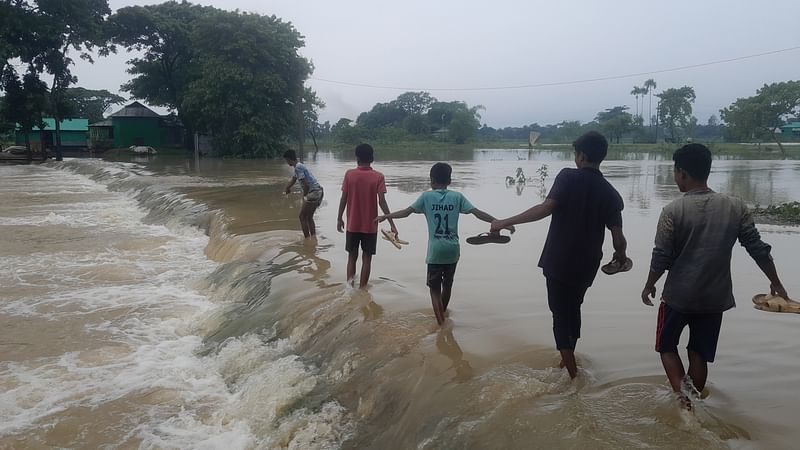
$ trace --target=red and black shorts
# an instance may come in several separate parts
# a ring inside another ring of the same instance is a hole
[[[707,362],[714,362],[722,319],[722,312],[714,313],[680,313],[662,301],[659,309],[656,336],[655,351],[661,353],[678,353],[678,346],[683,329],[688,325],[689,329],[689,341],[686,349],[697,353]]]

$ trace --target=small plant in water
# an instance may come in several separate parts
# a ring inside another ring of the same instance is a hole
[[[536,171],[538,177],[539,191],[538,191],[540,198],[545,198],[547,191],[545,184],[548,176],[548,167],[546,164],[542,164]]]
[[[791,202],[769,205],[763,208],[758,205],[756,205],[753,211],[755,216],[782,223],[787,223],[796,225],[800,225],[800,202]]]

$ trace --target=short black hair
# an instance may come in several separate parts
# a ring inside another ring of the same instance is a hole
[[[675,164],[675,170],[679,169],[684,171],[695,180],[700,181],[706,181],[710,173],[712,161],[712,155],[709,149],[704,145],[695,143],[685,145],[674,152],[673,157]]]
[[[438,162],[431,167],[430,174],[431,181],[434,183],[444,185],[449,185],[451,182],[452,167],[446,163]]]
[[[602,134],[596,131],[588,131],[579,137],[573,142],[573,146],[576,151],[584,154],[589,162],[594,163],[601,163],[607,155],[608,146],[608,142]]]
[[[286,150],[283,155],[283,158],[288,160],[297,161],[297,156],[295,151],[293,150]]]
[[[365,143],[361,143],[355,147],[355,155],[358,162],[365,163],[372,163],[374,160],[374,151],[373,147],[369,144]]]

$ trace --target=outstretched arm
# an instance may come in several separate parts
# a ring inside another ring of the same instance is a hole
[[[741,220],[739,233],[738,237],[739,241],[745,248],[761,270],[770,281],[770,291],[772,295],[777,295],[789,300],[788,295],[779,278],[777,272],[774,262],[771,255],[771,246],[762,240],[750,212],[745,210]]]
[[[337,229],[340,233],[344,231],[344,227],[345,225],[343,219],[343,215],[346,207],[347,199],[347,194],[343,192],[341,196],[338,210],[337,223]]]
[[[401,218],[405,218],[414,212],[413,208],[409,207],[402,210],[395,211],[395,212],[384,215],[378,216],[375,221],[379,223],[385,220],[397,219]]]
[[[489,214],[477,208],[474,208],[469,212],[477,218],[485,222],[491,223],[497,220],[496,218]],[[511,226],[505,227],[513,233],[515,232],[515,228],[512,224]]]
[[[491,226],[491,230],[492,232],[515,225],[537,221],[549,216],[553,213],[557,204],[556,200],[549,198],[543,202],[519,214],[506,219],[492,221]]]
[[[378,202],[382,212],[386,215],[390,215],[390,210],[387,202],[385,197],[385,193],[378,193]],[[392,233],[394,233],[396,238],[398,236],[398,232],[393,220],[387,217],[389,222]]]
[[[297,177],[295,176],[293,176],[290,180],[285,189],[285,193],[288,194],[291,192],[291,189],[296,182],[297,181]]]

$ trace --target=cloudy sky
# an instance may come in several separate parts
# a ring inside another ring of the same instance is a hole
[[[483,122],[494,127],[555,123],[565,120],[590,121],[598,111],[617,105],[635,106],[630,90],[650,77],[658,83],[657,91],[670,87],[693,86],[698,97],[693,110],[702,123],[738,97],[753,95],[762,84],[800,78],[800,49],[700,67],[656,73],[660,71],[800,47],[800,6],[796,0],[702,0],[659,2],[640,0],[560,0],[538,1],[409,0],[390,2],[379,0],[199,0],[195,3],[278,16],[292,23],[307,39],[302,53],[316,65],[310,84],[327,105],[320,118],[334,122],[343,116],[352,119],[378,102],[390,101],[406,90],[426,90],[442,101],[460,100],[485,106]],[[90,65],[81,61],[75,71],[81,86],[116,91],[127,78],[125,61],[132,55],[123,52]],[[110,0],[111,9],[160,2]],[[557,83],[649,73],[620,79],[570,84]],[[544,84],[548,86],[507,89],[485,89]],[[343,83],[376,86],[381,88],[350,86]]]

